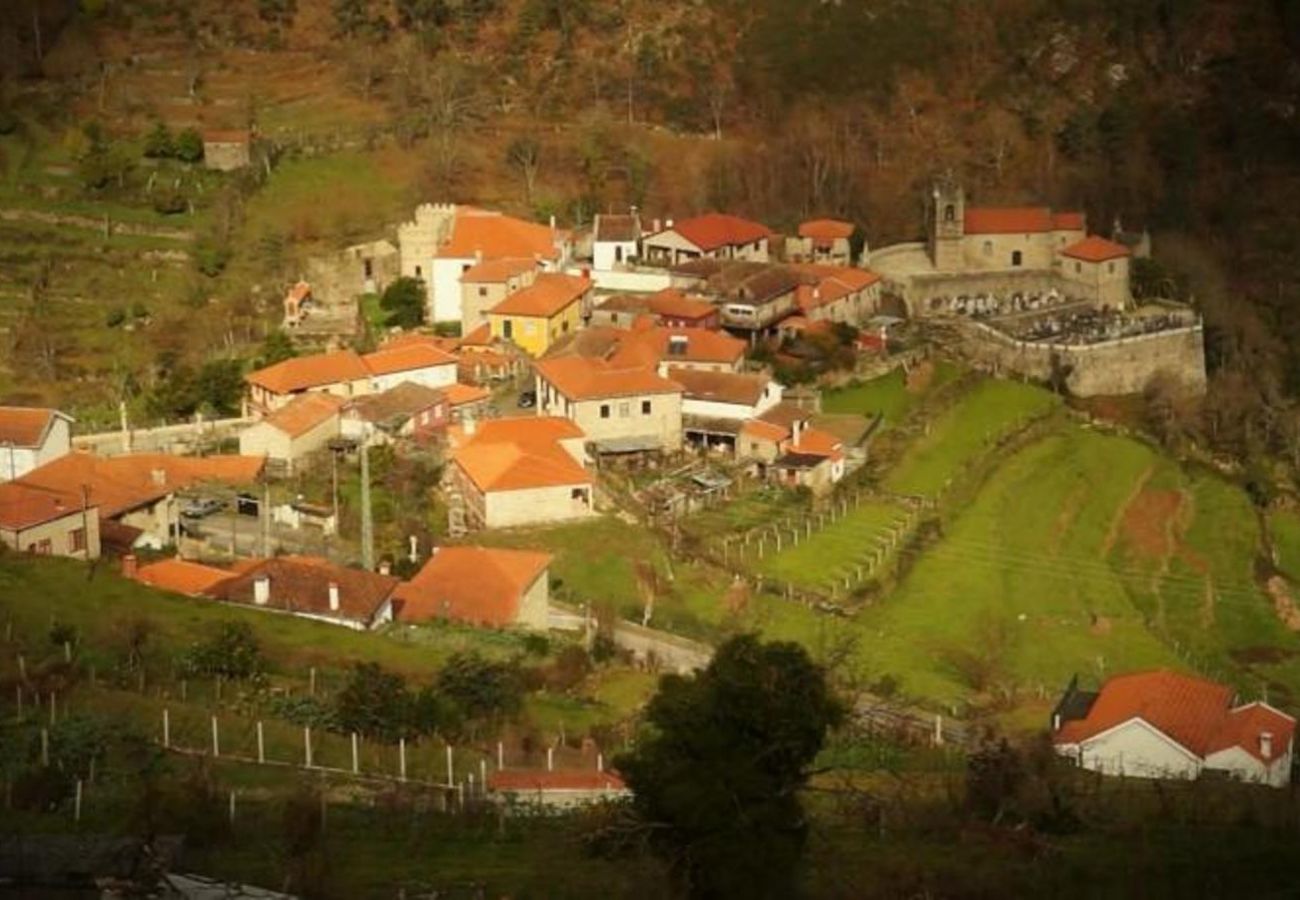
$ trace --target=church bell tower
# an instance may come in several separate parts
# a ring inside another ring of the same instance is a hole
[[[964,217],[964,189],[948,174],[935,181],[928,206],[927,225],[928,252],[935,268],[940,271],[959,271],[964,268],[963,259]]]

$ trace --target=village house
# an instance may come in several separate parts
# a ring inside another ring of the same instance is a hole
[[[403,383],[414,383],[433,389],[453,385],[457,381],[458,361],[456,356],[438,347],[436,339],[422,335],[409,335],[403,340],[385,344],[360,358],[370,375],[369,392],[383,392]]]
[[[249,166],[251,162],[252,134],[246,130],[207,130],[202,133],[204,166],[209,169],[220,171],[231,171]]]
[[[537,262],[531,258],[502,258],[478,263],[462,273],[460,281],[462,294],[461,305],[461,335],[468,335],[488,323],[487,312],[507,297],[531,285],[539,270]]]
[[[41,555],[55,555],[81,559],[97,559],[101,554],[98,506],[86,505],[88,501],[79,495],[30,486],[19,481],[0,483],[0,543],[13,550]]]
[[[429,321],[462,321],[462,274],[485,261],[503,259],[533,259],[538,267],[549,272],[559,272],[572,257],[572,240],[568,232],[556,228],[553,217],[549,226],[526,221],[491,211],[449,204],[423,204],[416,209],[414,220],[398,227],[398,238],[403,275],[423,280],[428,285]]]
[[[758,417],[745,422],[741,428],[736,451],[739,459],[749,462],[757,476],[789,488],[805,487],[818,497],[827,493],[844,477],[846,456],[843,442],[833,434],[811,426],[809,412],[787,402],[782,402],[770,408]]]
[[[731,261],[715,259],[698,259],[674,266],[671,271],[673,286],[698,291],[714,297],[719,308],[721,325],[728,330],[738,332],[751,340],[773,328],[779,321],[797,311],[796,296],[801,279],[790,267],[747,261]]]
[[[310,283],[300,280],[289,287],[282,302],[283,310],[283,327],[291,330],[298,327],[309,314],[312,304],[312,292]]]
[[[371,374],[358,354],[351,349],[290,358],[247,374],[245,380],[249,387],[248,407],[253,413],[264,415],[283,407],[298,395],[308,392],[323,392],[347,399],[370,392]]]
[[[235,456],[184,457],[165,454],[130,454],[105,458],[82,452],[72,452],[40,467],[11,483],[55,495],[69,508],[93,507],[99,511],[100,550],[121,551],[143,546],[159,548],[173,541],[180,522],[176,492],[212,484],[230,487],[254,484],[264,469],[263,457]]]
[[[1130,249],[1124,245],[1093,235],[1067,246],[1060,251],[1059,266],[1063,280],[1076,286],[1078,292],[1095,299],[1098,304],[1121,309],[1131,303],[1130,274]]]
[[[686,261],[703,258],[767,262],[771,233],[767,226],[731,215],[718,213],[711,213],[675,222],[668,220],[665,228],[642,237],[642,254],[646,262],[659,265],[674,266]]]
[[[140,566],[134,553],[122,556],[122,573],[124,577],[157,589],[191,597],[207,596],[209,591],[218,584],[232,577],[233,571],[178,558],[166,559]]]
[[[682,386],[658,374],[653,365],[626,366],[605,360],[569,356],[542,360],[535,363],[537,405],[540,415],[562,416],[577,424],[599,453],[630,453],[650,451],[677,452],[682,444]]]
[[[348,402],[341,412],[340,432],[343,437],[357,441],[367,441],[372,445],[387,445],[401,439],[411,440],[418,444],[430,444],[441,435],[451,418],[451,405],[448,395],[449,388],[432,388],[411,382],[404,382],[383,392],[360,397]],[[460,384],[451,387],[477,390]]]
[[[662,370],[667,366],[707,371],[739,371],[743,366],[747,343],[724,332],[687,328],[638,327],[634,330],[618,329],[607,327],[591,327],[583,330],[548,354],[548,358],[573,357],[602,360],[623,368],[644,367]]]
[[[834,322],[862,326],[880,311],[880,275],[866,269],[814,264],[802,264],[789,267],[800,280],[796,295],[796,303],[800,315],[809,322]]]
[[[494,419],[480,422],[471,419],[447,431],[451,454],[444,478],[452,530],[522,526],[568,521],[593,515],[593,479],[586,469],[585,436],[582,429],[564,417],[543,416]]]
[[[281,474],[292,474],[302,459],[327,447],[329,442],[340,435],[341,423],[341,411],[347,401],[340,397],[323,393],[309,393],[298,396],[239,433],[240,455],[265,457],[269,465]]]
[[[548,626],[549,586],[548,567],[552,558],[549,554],[534,551],[464,546],[437,547],[418,573],[396,589],[396,617],[398,621],[414,623],[443,620],[496,628],[515,627],[544,632]]]
[[[831,219],[817,219],[800,223],[797,229],[797,236],[786,238],[785,251],[786,260],[795,263],[814,263],[848,267],[854,264],[850,240],[855,228],[854,223]]]
[[[590,325],[623,328],[634,328],[644,316],[658,326],[677,328],[717,329],[719,325],[719,313],[716,306],[704,298],[687,296],[676,288],[666,288],[653,294],[616,294],[608,297],[591,311]]]
[[[489,413],[491,402],[491,394],[486,388],[468,384],[458,383],[442,389],[448,403],[448,418],[451,423],[459,423],[473,419],[482,418]]]
[[[513,379],[526,368],[526,357],[513,343],[494,338],[487,321],[457,341],[458,377],[463,384],[485,385]]]
[[[762,373],[746,374],[669,367],[666,376],[681,385],[684,391],[682,400],[683,432],[687,440],[706,449],[718,448],[733,454],[744,422],[760,415],[781,401],[783,386]]]
[[[638,243],[641,236],[641,224],[639,215],[635,211],[624,215],[596,214],[594,218],[592,237],[592,267],[598,271],[611,271],[623,266],[639,255]]]
[[[492,337],[512,342],[530,356],[541,356],[558,340],[581,327],[589,300],[592,285],[589,279],[556,273],[545,273],[537,276],[530,285],[508,296],[487,312]]]
[[[0,408],[0,482],[15,480],[36,468],[69,453],[71,449],[71,417],[57,410],[44,408],[4,406]]]
[[[1205,772],[1222,772],[1239,780],[1283,787],[1291,782],[1295,719],[1260,701],[1238,704],[1230,687],[1196,677],[1165,671],[1151,671],[1111,677],[1097,693],[1080,691],[1076,678],[1069,685],[1052,715],[1052,742],[1057,752],[1087,769],[1113,775],[1174,779],[1195,779]]]
[[[498,769],[488,774],[487,789],[489,798],[507,807],[535,810],[563,811],[595,803],[622,800],[632,796],[623,779],[615,773],[597,770],[538,770]]]

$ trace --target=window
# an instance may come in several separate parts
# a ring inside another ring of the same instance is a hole
[[[1022,264],[1022,252],[1018,250],[1012,252],[1011,257],[1011,265],[1014,267],[1020,267]]]
[[[417,265],[415,267],[415,277],[420,278],[422,277],[422,270],[421,266]]]
[[[571,500],[586,501],[586,491],[582,488],[573,488],[571,491]]]
[[[944,222],[955,222],[955,207],[952,203],[945,206],[944,215]]]
[[[621,245],[615,247],[615,262],[620,263],[623,261],[623,248]]]
[[[608,419],[610,416],[610,406],[607,404],[602,404],[600,407],[600,418],[604,419]]]
[[[79,528],[72,530],[69,534],[69,550],[73,553],[80,552],[86,550],[86,532],[84,528]]]
[[[626,418],[630,416],[630,412],[631,404],[628,402],[621,402],[619,405],[619,414],[620,418]]]
[[[993,245],[992,241],[985,241],[983,244],[983,252],[985,256],[993,256]]]
[[[1107,266],[1107,270],[1108,274],[1114,274],[1115,268],[1115,264],[1111,261]]]
[[[647,400],[643,400],[641,404],[641,413],[644,415],[651,415],[651,401]]]
[[[364,278],[369,279],[373,277],[373,263],[371,259],[368,258],[363,261],[363,268]]]
[[[471,264],[463,264],[461,269],[462,273],[462,274],[466,272],[471,268]]]
[[[562,323],[562,327],[561,329],[562,333],[568,333],[570,326],[569,320],[564,320]]]
[[[1082,269],[1081,263],[1076,261],[1074,265],[1076,273],[1080,273]]]
[[[488,289],[484,286],[480,286],[478,289],[478,296],[482,298],[488,296]]]
[[[28,545],[28,551],[38,555],[52,555],[52,543],[50,539],[44,539]]]
[[[509,319],[504,319],[502,325],[502,334],[504,338],[509,339],[513,338],[513,321]]]

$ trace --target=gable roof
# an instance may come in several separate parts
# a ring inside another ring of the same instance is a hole
[[[490,397],[490,392],[482,387],[458,382],[447,386],[442,389],[450,407],[454,408],[468,404],[484,401]]]
[[[87,489],[88,503],[99,507],[101,517],[110,518],[165,497],[172,492],[204,482],[239,484],[252,483],[260,474],[265,464],[264,457],[242,456],[182,457],[165,454],[133,454],[103,458],[84,452],[72,452],[35,469],[17,481],[28,486],[61,493],[79,508],[83,486]]]
[[[1086,217],[1083,212],[1075,211],[1068,211],[1066,212],[1058,212],[1053,214],[1053,230],[1085,230],[1086,226]]]
[[[255,562],[229,578],[212,586],[206,593],[216,599],[254,605],[254,582],[262,576],[269,578],[269,600],[266,606],[284,611],[326,616],[369,624],[400,582],[396,577],[336,565],[323,558],[303,556],[282,556]],[[329,584],[339,585],[339,609],[333,612],[329,605]]]
[[[964,210],[964,231],[968,234],[986,234],[1039,233],[1051,231],[1053,223],[1051,210],[1047,207],[975,207]]]
[[[70,515],[82,513],[80,494],[68,491],[44,489],[17,481],[11,481],[0,484],[0,528],[17,531],[54,521]],[[95,507],[90,507],[90,512],[95,512]]]
[[[736,246],[751,243],[771,236],[770,229],[759,223],[724,213],[708,213],[702,215],[678,221],[661,233],[674,231],[703,251],[710,251],[725,246]]]
[[[461,283],[503,283],[512,278],[537,269],[537,262],[533,257],[526,258],[506,257],[508,258],[489,259],[472,266],[461,274]]]
[[[481,491],[503,491],[574,485],[589,485],[592,480],[588,472],[558,441],[568,439],[580,439],[585,436],[581,429],[568,419],[556,417],[515,417],[490,420],[475,424],[472,435],[463,428],[453,430],[451,436],[454,449],[452,459]]]
[[[290,358],[250,373],[244,377],[246,381],[278,394],[284,394],[339,383],[348,383],[368,378],[370,373],[360,356],[350,349],[340,351]]]
[[[202,139],[204,143],[236,143],[245,144],[250,142],[251,134],[249,130],[231,129],[212,129],[202,132]]]
[[[0,406],[0,445],[22,448],[35,448],[40,446],[57,419],[62,419],[70,424],[75,420],[60,411],[48,408],[9,406]]]
[[[674,394],[683,392],[678,383],[660,376],[652,365],[626,365],[604,360],[574,356],[566,356],[540,360],[534,364],[537,374],[562,394],[571,400],[587,400],[651,394]]]
[[[618,242],[622,243],[636,241],[640,236],[640,220],[638,216],[628,214],[620,215],[596,214],[593,232],[593,240],[600,242]]]
[[[473,258],[480,254],[484,260],[506,257],[555,260],[560,256],[556,244],[556,234],[550,226],[538,224],[499,213],[470,207],[457,206],[450,238],[443,246],[439,247],[435,255],[444,258]]]
[[[1291,744],[1295,721],[1262,704],[1253,704],[1235,709],[1231,706],[1234,692],[1230,687],[1193,676],[1159,670],[1115,676],[1105,682],[1085,717],[1064,723],[1052,738],[1056,744],[1078,744],[1135,719],[1141,719],[1199,758],[1236,745],[1260,759],[1259,734],[1267,730],[1274,735],[1273,758],[1282,755]]]
[[[194,562],[177,559],[167,559],[138,568],[134,580],[158,589],[189,596],[201,596],[221,582],[232,577],[231,571]]]
[[[855,227],[853,223],[834,219],[823,218],[806,221],[799,225],[797,231],[800,237],[812,239],[817,246],[828,246],[836,239],[849,239],[853,232]]]
[[[684,388],[684,399],[734,404],[753,407],[761,400],[770,382],[767,375],[696,370],[678,367],[669,367],[667,376]]]
[[[376,376],[406,372],[446,365],[455,365],[457,360],[454,355],[440,348],[430,341],[407,341],[396,344],[387,344],[361,358],[363,364],[369,373]]]
[[[648,364],[667,362],[725,363],[732,366],[743,357],[747,346],[745,341],[723,332],[694,328],[656,326],[618,334],[618,346],[609,358],[613,363],[627,365],[635,363]]]
[[[347,414],[371,423],[382,424],[399,420],[403,423],[418,414],[448,399],[444,390],[431,388],[414,382],[405,381],[385,391],[356,398],[347,403]]]
[[[1130,249],[1125,246],[1095,235],[1091,235],[1061,250],[1062,255],[1089,262],[1101,262],[1131,255]]]
[[[687,296],[677,289],[669,287],[652,294],[644,299],[645,307],[658,316],[697,320],[716,314],[716,307],[704,298]]]
[[[592,286],[590,281],[584,278],[558,273],[541,273],[534,279],[533,283],[511,294],[489,310],[488,314],[548,317],[556,315],[580,299]]]
[[[517,621],[523,594],[546,570],[552,558],[550,554],[540,552],[466,546],[439,547],[417,574],[397,588],[395,595],[402,602],[396,614],[400,621],[421,621],[444,618],[491,626],[507,626]]]
[[[285,405],[262,419],[260,423],[274,428],[293,439],[321,425],[338,415],[346,401],[342,398],[320,392],[309,392],[297,396]]]

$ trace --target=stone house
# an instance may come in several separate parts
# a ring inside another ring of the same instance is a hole
[[[253,413],[262,415],[273,412],[289,403],[298,395],[310,392],[321,392],[347,399],[370,392],[371,373],[358,354],[349,349],[333,352],[290,358],[247,374],[245,380],[249,387],[248,407]]]
[[[1052,714],[1052,742],[1058,754],[1076,761],[1081,767],[1107,774],[1147,778],[1194,779],[1207,771],[1220,771],[1240,780],[1284,788],[1290,783],[1294,746],[1295,719],[1263,702],[1236,704],[1232,688],[1196,677],[1165,671],[1152,671],[1113,676],[1095,693],[1079,691],[1075,678]]]
[[[608,297],[591,311],[590,325],[623,328],[638,327],[643,318],[661,327],[678,328],[693,328],[715,330],[719,327],[719,313],[716,306],[704,298],[687,296],[676,288],[666,288],[652,294],[616,294]]]
[[[536,276],[530,285],[508,296],[487,311],[491,336],[495,339],[510,342],[531,356],[540,357],[557,341],[581,328],[589,301],[592,285],[588,279],[557,273],[544,273]]]
[[[390,444],[402,439],[411,440],[418,444],[430,444],[440,437],[451,419],[451,405],[447,388],[436,389],[412,382],[405,382],[385,391],[360,397],[348,402],[341,411],[340,432],[343,437],[358,441],[367,440],[372,446]]]
[[[451,452],[444,483],[454,523],[458,511],[465,529],[511,527],[569,521],[593,516],[594,481],[586,469],[585,436],[580,428],[568,419],[549,416],[492,419],[480,422],[471,419],[447,431]]]
[[[516,627],[536,631],[546,631],[548,624],[550,554],[532,551],[464,546],[437,547],[419,572],[397,589],[396,619],[401,622],[419,622],[447,620],[488,627]]]
[[[835,322],[849,324],[858,328],[880,312],[880,275],[867,269],[809,264],[789,266],[801,281],[796,293],[796,305],[800,315],[809,322]]]
[[[625,215],[597,214],[594,218],[592,252],[593,269],[600,271],[611,271],[624,265],[639,255],[638,243],[641,236],[640,216],[634,211]]]
[[[854,223],[831,219],[817,219],[800,223],[797,229],[797,236],[786,238],[785,255],[787,261],[797,263],[813,263],[847,267],[853,264],[850,240],[855,228]]]
[[[736,447],[737,458],[748,461],[757,475],[787,487],[805,487],[820,496],[829,492],[844,476],[846,455],[843,442],[832,433],[811,426],[809,412],[784,402],[771,407],[759,416],[744,423]]]
[[[401,339],[387,343],[375,351],[362,356],[361,360],[370,377],[368,392],[383,392],[404,383],[412,383],[431,388],[439,388],[451,385],[457,382],[458,360],[456,356],[440,348],[434,338],[422,335],[408,335]]]
[[[1127,246],[1093,235],[1070,245],[1061,251],[1058,263],[1063,280],[1078,286],[1077,292],[1095,299],[1098,304],[1123,309],[1131,303],[1130,278],[1130,262],[1131,252]]]
[[[38,488],[19,481],[0,483],[0,543],[14,551],[45,555],[55,555],[81,559],[97,559],[101,554],[99,524],[100,511],[98,506],[86,505],[80,496]]]
[[[576,423],[599,453],[620,453],[649,451],[678,452],[682,443],[682,386],[658,374],[654,366],[625,366],[605,360],[576,357],[542,359],[535,364],[537,407],[541,415],[561,416]]]
[[[720,283],[722,292],[721,311],[721,323],[725,328],[747,334],[752,338],[776,325],[779,321],[794,312],[800,280],[795,274],[785,268],[764,266],[736,266],[723,273]]]
[[[70,427],[74,420],[69,416],[55,409],[3,406],[0,410],[0,483],[21,477],[36,468],[71,452]]]
[[[242,431],[239,436],[240,454],[247,456],[262,456],[280,473],[291,474],[305,457],[326,448],[329,442],[340,435],[341,423],[341,411],[346,402],[343,398],[324,393],[313,392],[298,396]]]
[[[691,260],[704,258],[768,262],[769,242],[772,234],[766,226],[735,216],[718,213],[711,213],[675,222],[668,220],[665,228],[642,237],[642,256],[647,263],[672,266]]]
[[[468,335],[488,323],[487,311],[513,294],[531,285],[539,269],[536,261],[532,259],[503,258],[479,263],[462,273],[460,281],[462,293],[461,308],[461,335]]]
[[[682,411],[684,437],[695,445],[708,449],[720,449],[734,454],[743,423],[760,415],[781,401],[783,386],[762,373],[744,374],[727,371],[714,371],[669,367],[665,374],[683,387]]]
[[[202,133],[204,164],[206,168],[221,171],[230,171],[250,166],[251,160],[252,134],[246,130],[207,130]]]

